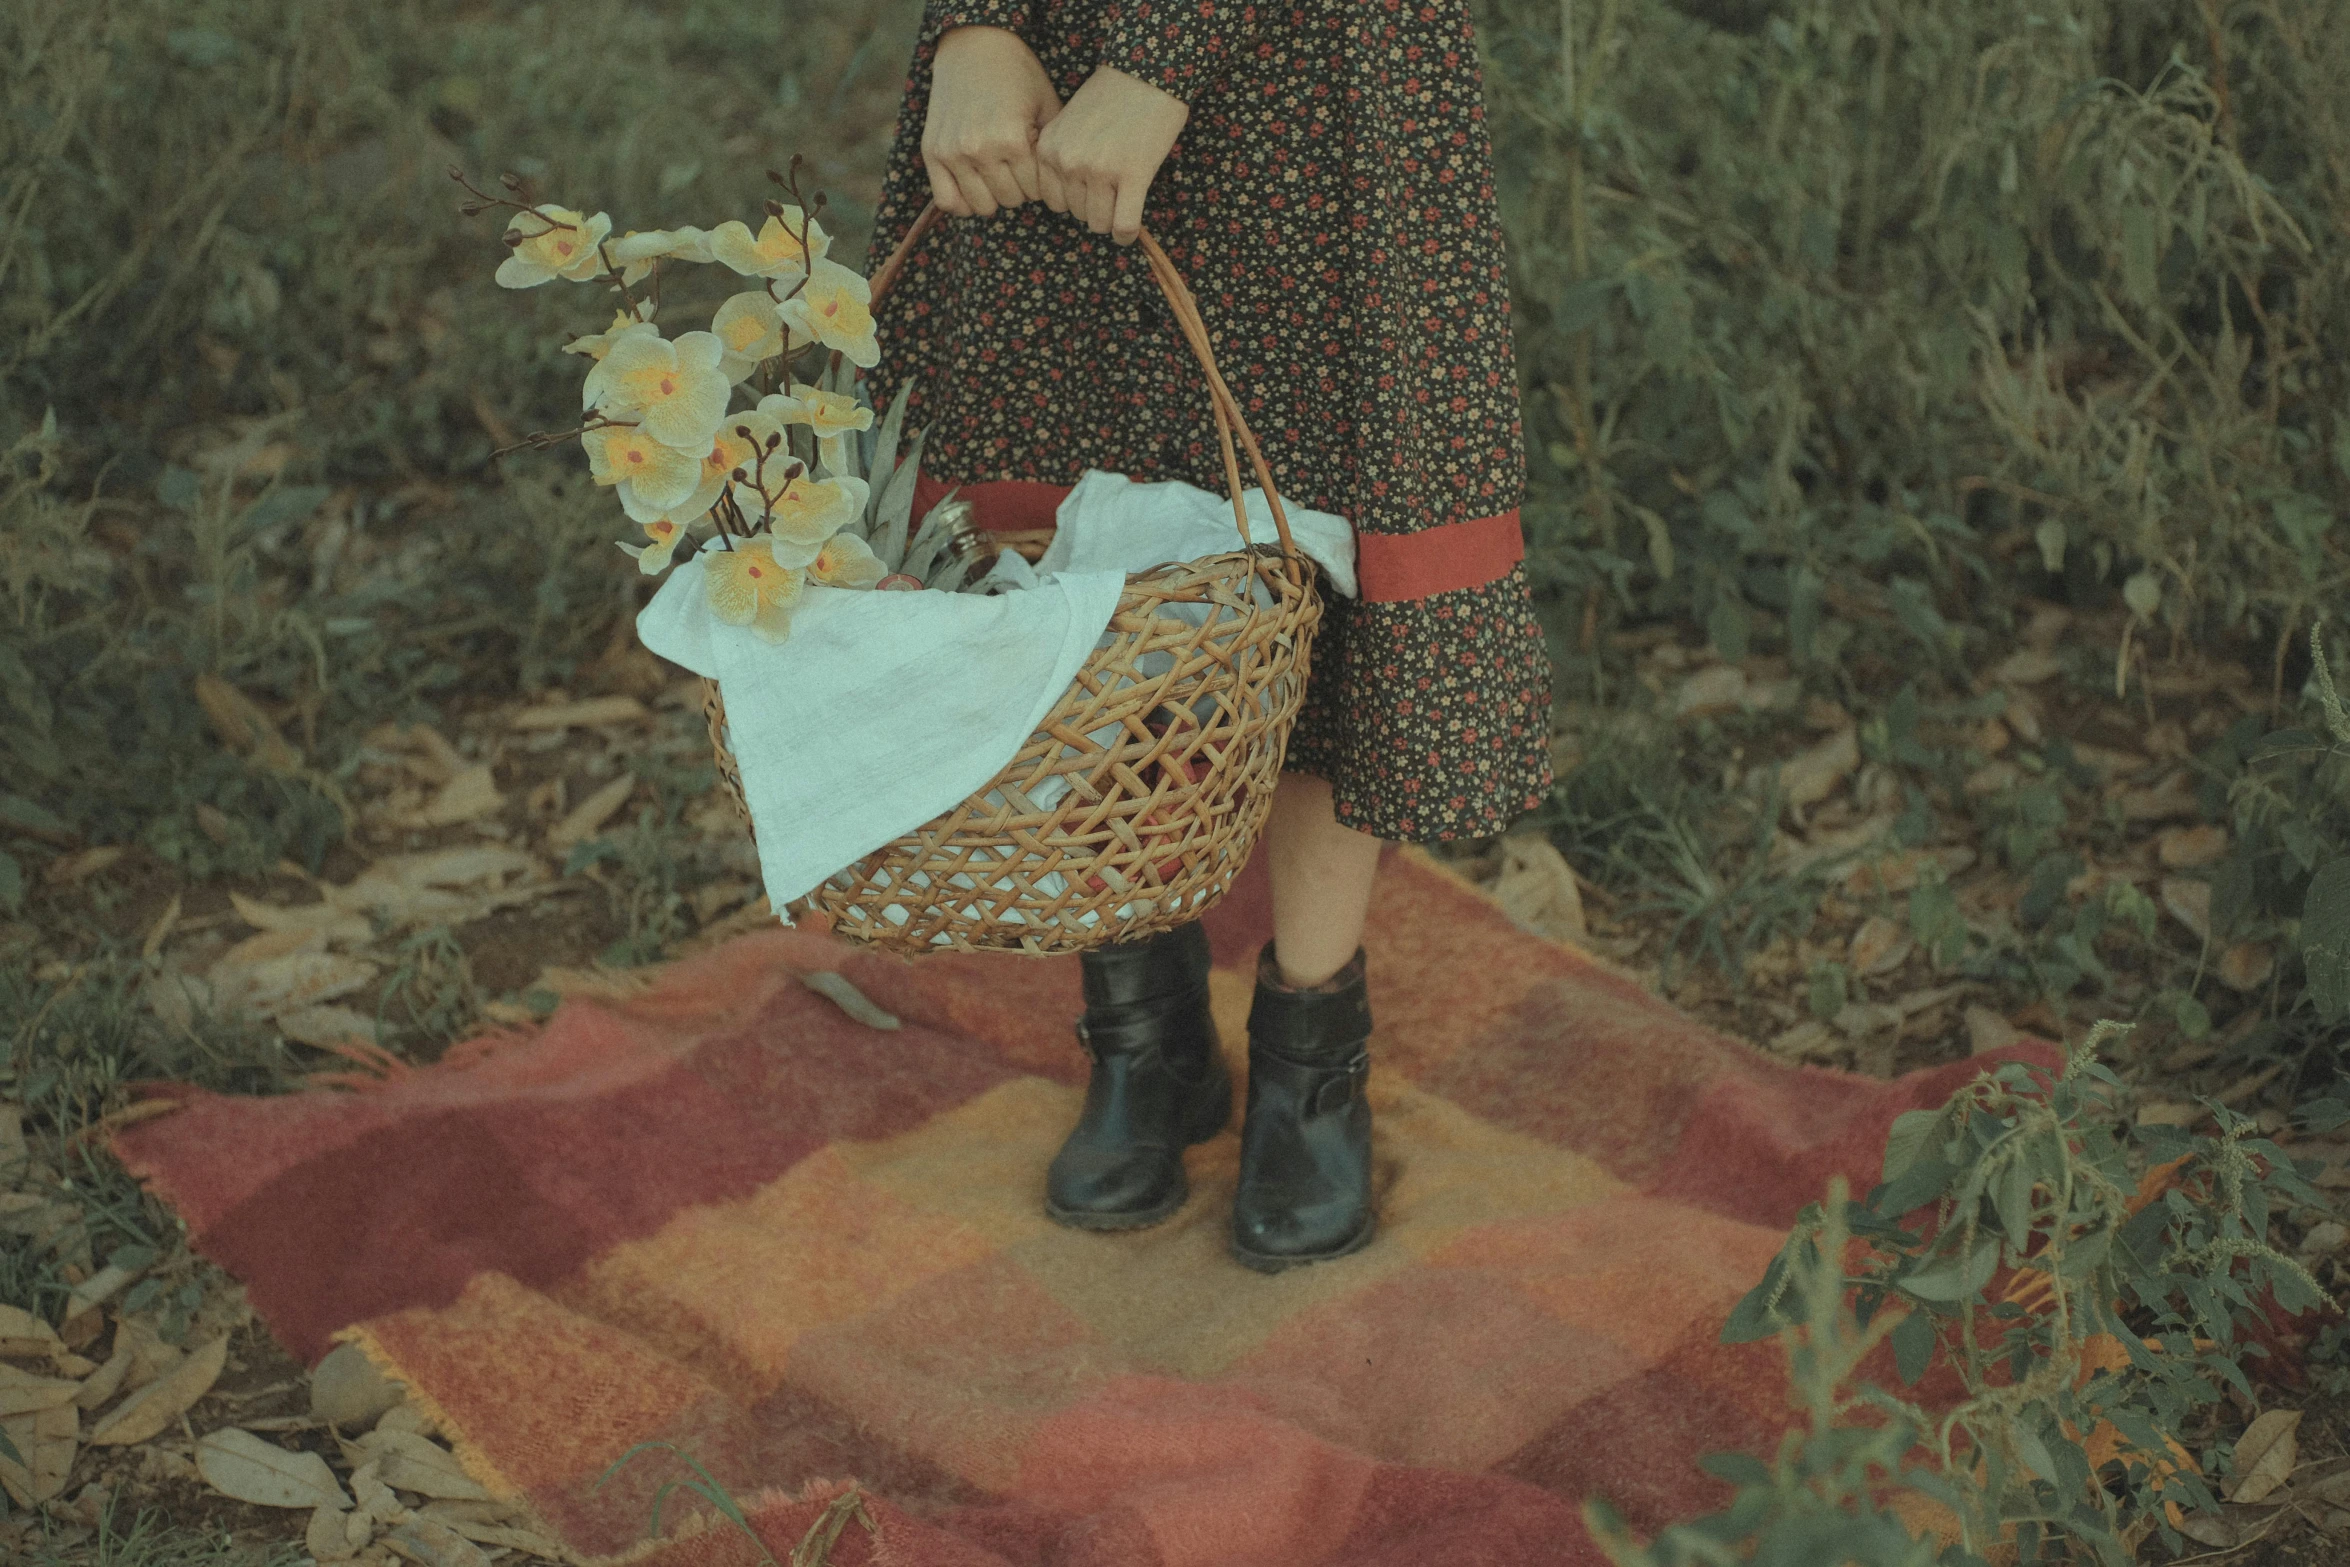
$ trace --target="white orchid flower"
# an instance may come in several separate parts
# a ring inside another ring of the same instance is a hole
[[[735,541],[732,548],[705,552],[706,589],[711,612],[722,623],[750,626],[763,641],[780,642],[789,635],[792,611],[804,593],[804,570],[780,562],[766,538]]]
[[[564,352],[582,354],[600,362],[606,356],[613,342],[628,334],[657,334],[651,323],[651,310],[648,303],[638,315],[624,309],[616,310],[612,325],[602,333],[583,335],[562,346]]]
[[[626,334],[615,340],[586,377],[582,404],[607,415],[633,414],[645,430],[656,439],[698,455],[707,447],[725,417],[732,386],[719,367],[724,345],[708,332],[687,332],[672,342],[653,335]]]
[[[783,422],[809,425],[819,439],[819,463],[826,472],[837,474],[847,470],[845,439],[849,433],[870,430],[874,420],[874,411],[849,394],[823,390],[805,383],[794,383],[787,394],[773,394],[759,404],[763,411],[772,405]]]
[[[810,580],[831,586],[860,589],[873,587],[887,575],[887,569],[863,538],[843,531],[835,534],[825,542],[809,569]]]
[[[621,267],[621,278],[624,285],[632,287],[651,271],[656,261],[670,259],[686,262],[709,263],[714,259],[710,247],[711,236],[703,229],[688,226],[670,230],[633,231],[611,242],[608,248],[612,261]]]
[[[808,271],[811,260],[819,261],[829,252],[830,236],[798,207],[786,204],[781,218],[768,217],[755,239],[746,224],[736,220],[723,223],[709,233],[710,249],[715,259],[743,275],[774,278],[799,276]],[[803,225],[807,232],[807,248],[802,250],[801,237]]]
[[[625,510],[639,522],[662,515],[687,501],[696,489],[702,467],[696,455],[655,439],[640,425],[611,424],[588,430],[581,436],[589,457],[593,481],[599,486],[616,487]]]
[[[577,211],[544,203],[529,213],[517,213],[508,226],[508,236],[518,236],[494,277],[501,286],[518,289],[536,286],[558,277],[583,282],[602,273],[604,263],[598,248],[612,227],[608,215],[599,213],[587,218]]]
[[[870,305],[871,295],[868,281],[852,269],[819,259],[799,291],[780,306],[785,320],[827,347],[842,352],[851,362],[867,369],[879,363],[880,352]]]
[[[762,361],[807,347],[812,338],[790,329],[774,300],[763,289],[733,295],[716,310],[711,330],[725,348],[720,367],[732,384],[746,380]]]
[[[620,548],[636,559],[641,573],[654,576],[672,563],[676,547],[686,536],[691,523],[680,523],[673,514],[666,514],[640,523],[652,541],[646,545],[633,545],[622,541]],[[688,517],[695,515],[679,508]]]

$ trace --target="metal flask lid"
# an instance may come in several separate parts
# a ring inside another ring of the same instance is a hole
[[[992,566],[999,549],[988,532],[977,524],[973,502],[957,499],[941,503],[940,509],[945,515],[945,536],[940,548],[941,557],[949,564],[948,569],[934,575],[935,585],[950,591],[961,591],[983,576]]]

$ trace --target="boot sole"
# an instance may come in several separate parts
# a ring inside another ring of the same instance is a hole
[[[1133,1230],[1154,1226],[1179,1212],[1191,1195],[1178,1163],[1178,1184],[1171,1198],[1150,1209],[1123,1212],[1067,1209],[1047,1200],[1044,1206],[1047,1217],[1064,1226],[1098,1233]],[[1186,1129],[1185,1148],[1210,1140],[1224,1131],[1233,1118],[1231,1085],[1227,1074],[1223,1094],[1211,1102],[1221,1107],[1212,1119]]]
[[[1064,1209],[1048,1201],[1044,1207],[1048,1217],[1063,1226],[1093,1232],[1111,1232],[1143,1229],[1162,1222],[1180,1210],[1189,1200],[1188,1184],[1175,1192],[1171,1199],[1151,1209],[1128,1212],[1104,1212]]]
[[[1341,1258],[1363,1249],[1372,1239],[1378,1227],[1375,1211],[1357,1235],[1338,1248],[1326,1252],[1307,1254],[1266,1254],[1249,1251],[1233,1241],[1228,1244],[1229,1253],[1246,1267],[1263,1274],[1273,1274],[1295,1267]]]

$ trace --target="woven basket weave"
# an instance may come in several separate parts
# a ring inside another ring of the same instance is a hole
[[[824,917],[842,937],[900,951],[1016,950],[1039,955],[1074,952],[1171,928],[1195,918],[1227,893],[1264,822],[1306,684],[1311,646],[1322,610],[1259,447],[1219,372],[1195,302],[1159,245],[1147,232],[1138,243],[1205,375],[1236,519],[1248,539],[1235,433],[1269,502],[1282,543],[1158,567],[1130,577],[1105,639],[1010,765],[959,805],[839,871],[786,912]],[[720,777],[748,825],[749,816],[716,682],[705,681],[705,706]],[[940,213],[924,212],[871,284],[877,301]]]

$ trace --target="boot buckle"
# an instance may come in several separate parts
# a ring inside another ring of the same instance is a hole
[[[1307,1113],[1319,1115],[1343,1107],[1361,1092],[1367,1080],[1369,1060],[1367,1051],[1357,1054],[1345,1064],[1342,1074],[1327,1078],[1316,1087],[1307,1106]]]

